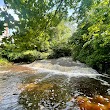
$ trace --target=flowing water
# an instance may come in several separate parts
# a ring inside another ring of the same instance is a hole
[[[0,110],[81,110],[87,110],[85,109],[81,109],[78,104],[76,100],[76,97],[80,96],[87,97],[93,97],[97,95],[100,95],[105,97],[109,97],[110,95],[110,77],[107,75],[99,74],[94,70],[91,68],[86,66],[86,65],[79,62],[75,62],[70,58],[58,58],[60,59],[45,60],[37,61],[30,64],[19,66],[19,65],[11,67],[12,68],[5,68],[1,67],[0,70]],[[104,109],[106,110],[110,110],[110,109]],[[97,110],[101,110],[103,109],[99,109]]]

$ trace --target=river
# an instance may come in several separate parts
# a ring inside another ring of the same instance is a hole
[[[11,67],[0,67],[0,110],[87,110],[85,109],[81,109],[81,108],[78,103],[79,100],[75,97],[89,98],[87,99],[92,98],[95,96],[101,96],[106,98],[107,99],[108,97],[108,102],[105,104],[109,104],[110,97],[110,78],[108,75],[104,74],[99,74],[98,72],[84,64],[77,61],[77,62],[72,61],[72,59],[67,57],[62,57],[64,58],[46,60],[42,60],[36,61],[30,64],[21,64],[23,65],[18,64],[14,65]],[[97,109],[100,110],[110,110],[110,108],[105,108],[107,109]]]

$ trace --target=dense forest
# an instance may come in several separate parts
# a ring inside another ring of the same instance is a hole
[[[2,34],[4,30],[4,23],[7,23],[9,29],[14,29],[13,33],[10,37],[5,36],[2,40],[2,44],[0,46],[0,55],[1,59],[4,58],[11,62],[32,62],[36,60],[50,58],[55,58],[67,56],[72,56],[73,60],[78,60],[92,67],[98,71],[102,73],[110,73],[110,17],[110,0],[4,0],[5,6],[6,7],[0,8],[0,34]],[[12,9],[17,16],[18,16],[19,20],[15,20],[13,15],[7,11]],[[77,24],[77,28],[73,25]],[[73,27],[71,29],[71,24]]]

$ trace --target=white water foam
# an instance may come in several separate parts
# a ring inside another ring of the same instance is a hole
[[[101,74],[100,74],[95,70],[82,63],[78,62],[80,61],[75,62],[71,60],[73,59],[69,58],[65,58],[66,57],[57,59],[45,60],[41,60],[33,63],[27,66],[33,68],[35,70],[37,70],[37,72],[42,73],[56,74],[59,75],[66,75],[68,77],[83,77],[81,76],[86,77],[91,77],[93,78],[97,76],[101,76]]]
[[[90,77],[100,76],[100,74],[96,72],[97,71],[90,69],[92,68],[84,68],[76,69],[73,71],[64,72],[57,70],[52,70],[44,68],[31,67],[34,69],[36,69],[38,73],[45,73],[54,74],[61,75],[65,75],[69,77],[83,77],[81,76],[85,77],[89,76]]]

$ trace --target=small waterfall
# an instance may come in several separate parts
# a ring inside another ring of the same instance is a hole
[[[79,61],[76,62],[72,61],[72,58],[64,58],[66,57],[62,58],[49,60],[45,60],[37,61],[29,65],[28,66],[32,68],[37,70],[37,72],[42,73],[46,73],[60,75],[65,75],[69,77],[83,77],[81,76],[85,77],[89,76],[90,77],[100,76],[100,74],[98,72],[84,64],[79,62]]]

